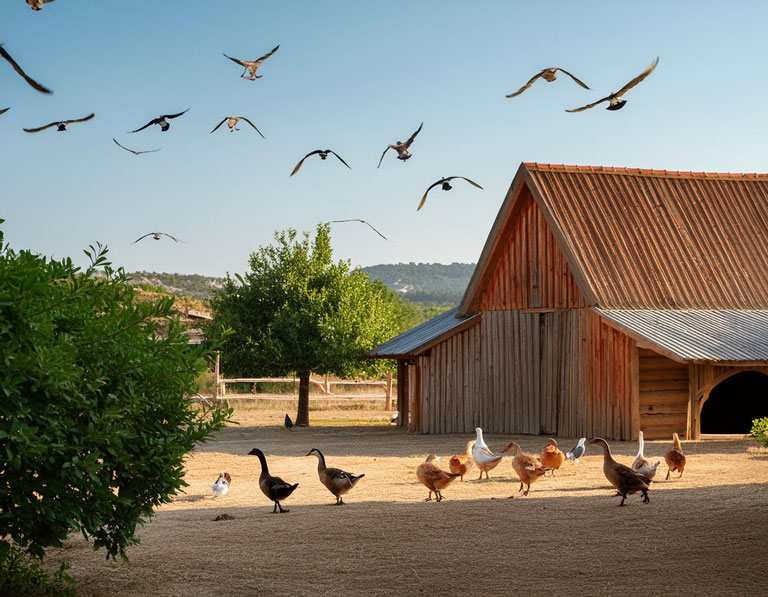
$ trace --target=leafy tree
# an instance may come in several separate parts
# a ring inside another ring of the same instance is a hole
[[[381,283],[371,283],[359,269],[352,269],[349,261],[333,262],[328,224],[319,224],[313,241],[307,232],[299,240],[294,229],[276,233],[274,245],[261,247],[249,257],[250,271],[233,279],[228,277],[223,288],[210,299],[215,318],[205,334],[211,339],[221,338],[222,349],[221,362],[228,375],[243,376],[281,376],[295,372],[299,378],[299,399],[296,425],[309,425],[309,372],[334,374],[343,377],[380,373],[387,364],[381,361],[363,360],[363,355],[378,344],[400,332],[396,319],[398,298]],[[220,338],[227,328],[235,332]]]
[[[59,546],[69,532],[79,531],[110,557],[124,556],[127,546],[137,543],[135,527],[153,514],[153,508],[169,500],[185,483],[182,477],[185,454],[223,424],[230,411],[198,408],[184,397],[194,392],[195,377],[204,365],[205,348],[189,346],[172,313],[173,298],[139,304],[122,270],[113,270],[101,245],[86,252],[92,264],[82,272],[68,259],[58,261],[24,251],[16,252],[3,245],[0,232],[0,373],[0,555],[0,559],[12,555],[11,541],[41,559],[49,546]],[[96,276],[97,268],[102,268],[106,276]]]

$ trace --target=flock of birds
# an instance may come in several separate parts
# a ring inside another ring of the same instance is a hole
[[[654,70],[658,63],[657,58],[650,66],[620,89],[594,102],[566,112],[580,112],[594,107],[603,102],[608,102],[607,110],[620,110],[626,103],[624,94],[642,81]],[[280,44],[256,60],[246,60],[223,54],[224,57],[244,68],[241,77],[252,82],[263,77],[256,72],[264,63],[279,50]],[[539,79],[549,82],[555,81],[557,72],[562,72],[584,89],[590,89],[583,81],[561,67],[550,67],[542,70],[534,76],[517,91],[506,96],[512,98],[520,95]],[[384,158],[390,149],[395,150],[397,159],[404,163],[412,157],[410,148],[423,128],[423,122],[406,141],[388,144],[381,156],[377,168],[381,166]],[[428,186],[418,205],[417,211],[422,209],[431,190],[438,187],[444,191],[452,190],[451,181],[462,180],[479,189],[484,189],[480,184],[464,176],[446,176]],[[30,77],[0,44],[0,54],[27,83],[41,93],[51,94],[52,91]],[[60,120],[42,126],[22,129],[29,133],[36,133],[55,126],[57,131],[66,131],[69,125],[86,122],[94,118],[95,114],[91,113],[83,118]],[[316,155],[324,162],[331,154],[345,166],[351,169],[348,163],[337,153],[330,149],[316,149],[302,157],[289,175],[294,176],[300,169],[306,159]],[[157,124],[163,132],[167,132],[172,124],[168,121],[186,114],[188,108],[182,112],[161,115],[129,133],[137,133]],[[236,124],[242,120],[252,127],[261,137],[265,138],[261,131],[245,116],[226,116],[209,132],[214,133],[226,122],[230,132],[240,131]],[[331,220],[332,223],[358,222],[368,226],[385,240],[390,240],[365,219],[356,219]],[[113,137],[114,143],[122,149],[135,155],[156,152],[160,149],[136,150],[126,147]],[[164,232],[153,232],[140,237],[137,241],[150,237],[158,241],[164,236],[179,243],[172,235]],[[46,4],[55,0],[25,0],[33,10],[38,11]],[[0,109],[0,114],[6,112],[9,108]]]
[[[559,448],[556,440],[550,438],[539,456],[523,452],[517,442],[510,442],[497,457],[484,442],[482,428],[476,428],[476,439],[467,443],[464,454],[454,454],[449,461],[450,473],[434,464],[441,459],[434,454],[430,454],[416,470],[417,479],[430,491],[426,500],[444,501],[442,491],[459,477],[462,481],[475,465],[480,472],[478,480],[489,479],[489,472],[497,467],[506,453],[512,452],[512,466],[520,482],[519,492],[527,496],[533,483],[549,471],[553,477],[567,459],[578,465],[586,450],[586,438],[580,438],[576,446],[565,455]],[[641,492],[643,504],[649,503],[648,491],[662,461],[652,463],[644,454],[644,436],[640,430],[638,453],[630,467],[618,462],[613,458],[609,444],[603,438],[592,438],[589,443],[600,446],[603,452],[603,474],[622,498],[619,506],[624,506],[628,495]],[[336,499],[335,505],[344,505],[343,496],[353,489],[364,474],[357,475],[340,469],[327,467],[324,454],[314,447],[306,456],[316,456],[318,460],[317,470],[320,481]],[[291,496],[299,484],[286,482],[281,478],[271,474],[264,453],[255,447],[248,454],[258,456],[261,466],[259,486],[264,495],[274,504],[273,513],[289,512],[279,503]],[[686,465],[686,459],[678,435],[673,433],[673,446],[664,456],[668,468],[666,480],[670,478],[671,472],[679,472],[678,478],[682,476]],[[212,488],[215,497],[228,494],[232,479],[228,472],[221,472]],[[287,414],[284,425],[290,430],[293,424]]]

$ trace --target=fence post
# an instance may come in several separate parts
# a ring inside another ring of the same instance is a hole
[[[391,408],[392,382],[392,375],[391,371],[387,371],[385,379],[385,410],[390,410]]]
[[[215,366],[214,375],[214,399],[217,399],[219,395],[220,371],[220,351],[217,351],[216,354]]]
[[[326,373],[325,378],[325,392],[326,394],[330,394],[330,388],[329,375],[330,374]]]

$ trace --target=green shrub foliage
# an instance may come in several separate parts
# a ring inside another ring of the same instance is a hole
[[[768,417],[763,417],[763,418],[752,420],[752,426],[751,433],[763,446],[768,447]]]
[[[202,409],[184,397],[194,392],[195,379],[204,365],[205,348],[190,347],[172,313],[173,297],[139,304],[122,270],[113,270],[101,245],[86,251],[92,264],[82,272],[68,258],[60,261],[3,246],[0,232],[0,514],[0,548],[11,541],[39,558],[48,546],[59,546],[69,532],[78,531],[110,557],[125,556],[126,546],[137,543],[135,527],[152,514],[155,507],[170,500],[184,484],[184,457],[194,446],[224,424],[229,412],[217,409]],[[101,268],[107,277],[94,275]]]

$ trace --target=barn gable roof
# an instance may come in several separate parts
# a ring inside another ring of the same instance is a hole
[[[524,184],[528,187],[549,225],[588,304],[607,309],[768,309],[768,174],[739,174],[703,173],[525,163],[520,166],[497,217],[457,313],[476,313],[492,273],[496,255],[501,249],[501,235],[508,219],[515,216],[514,206]]]

